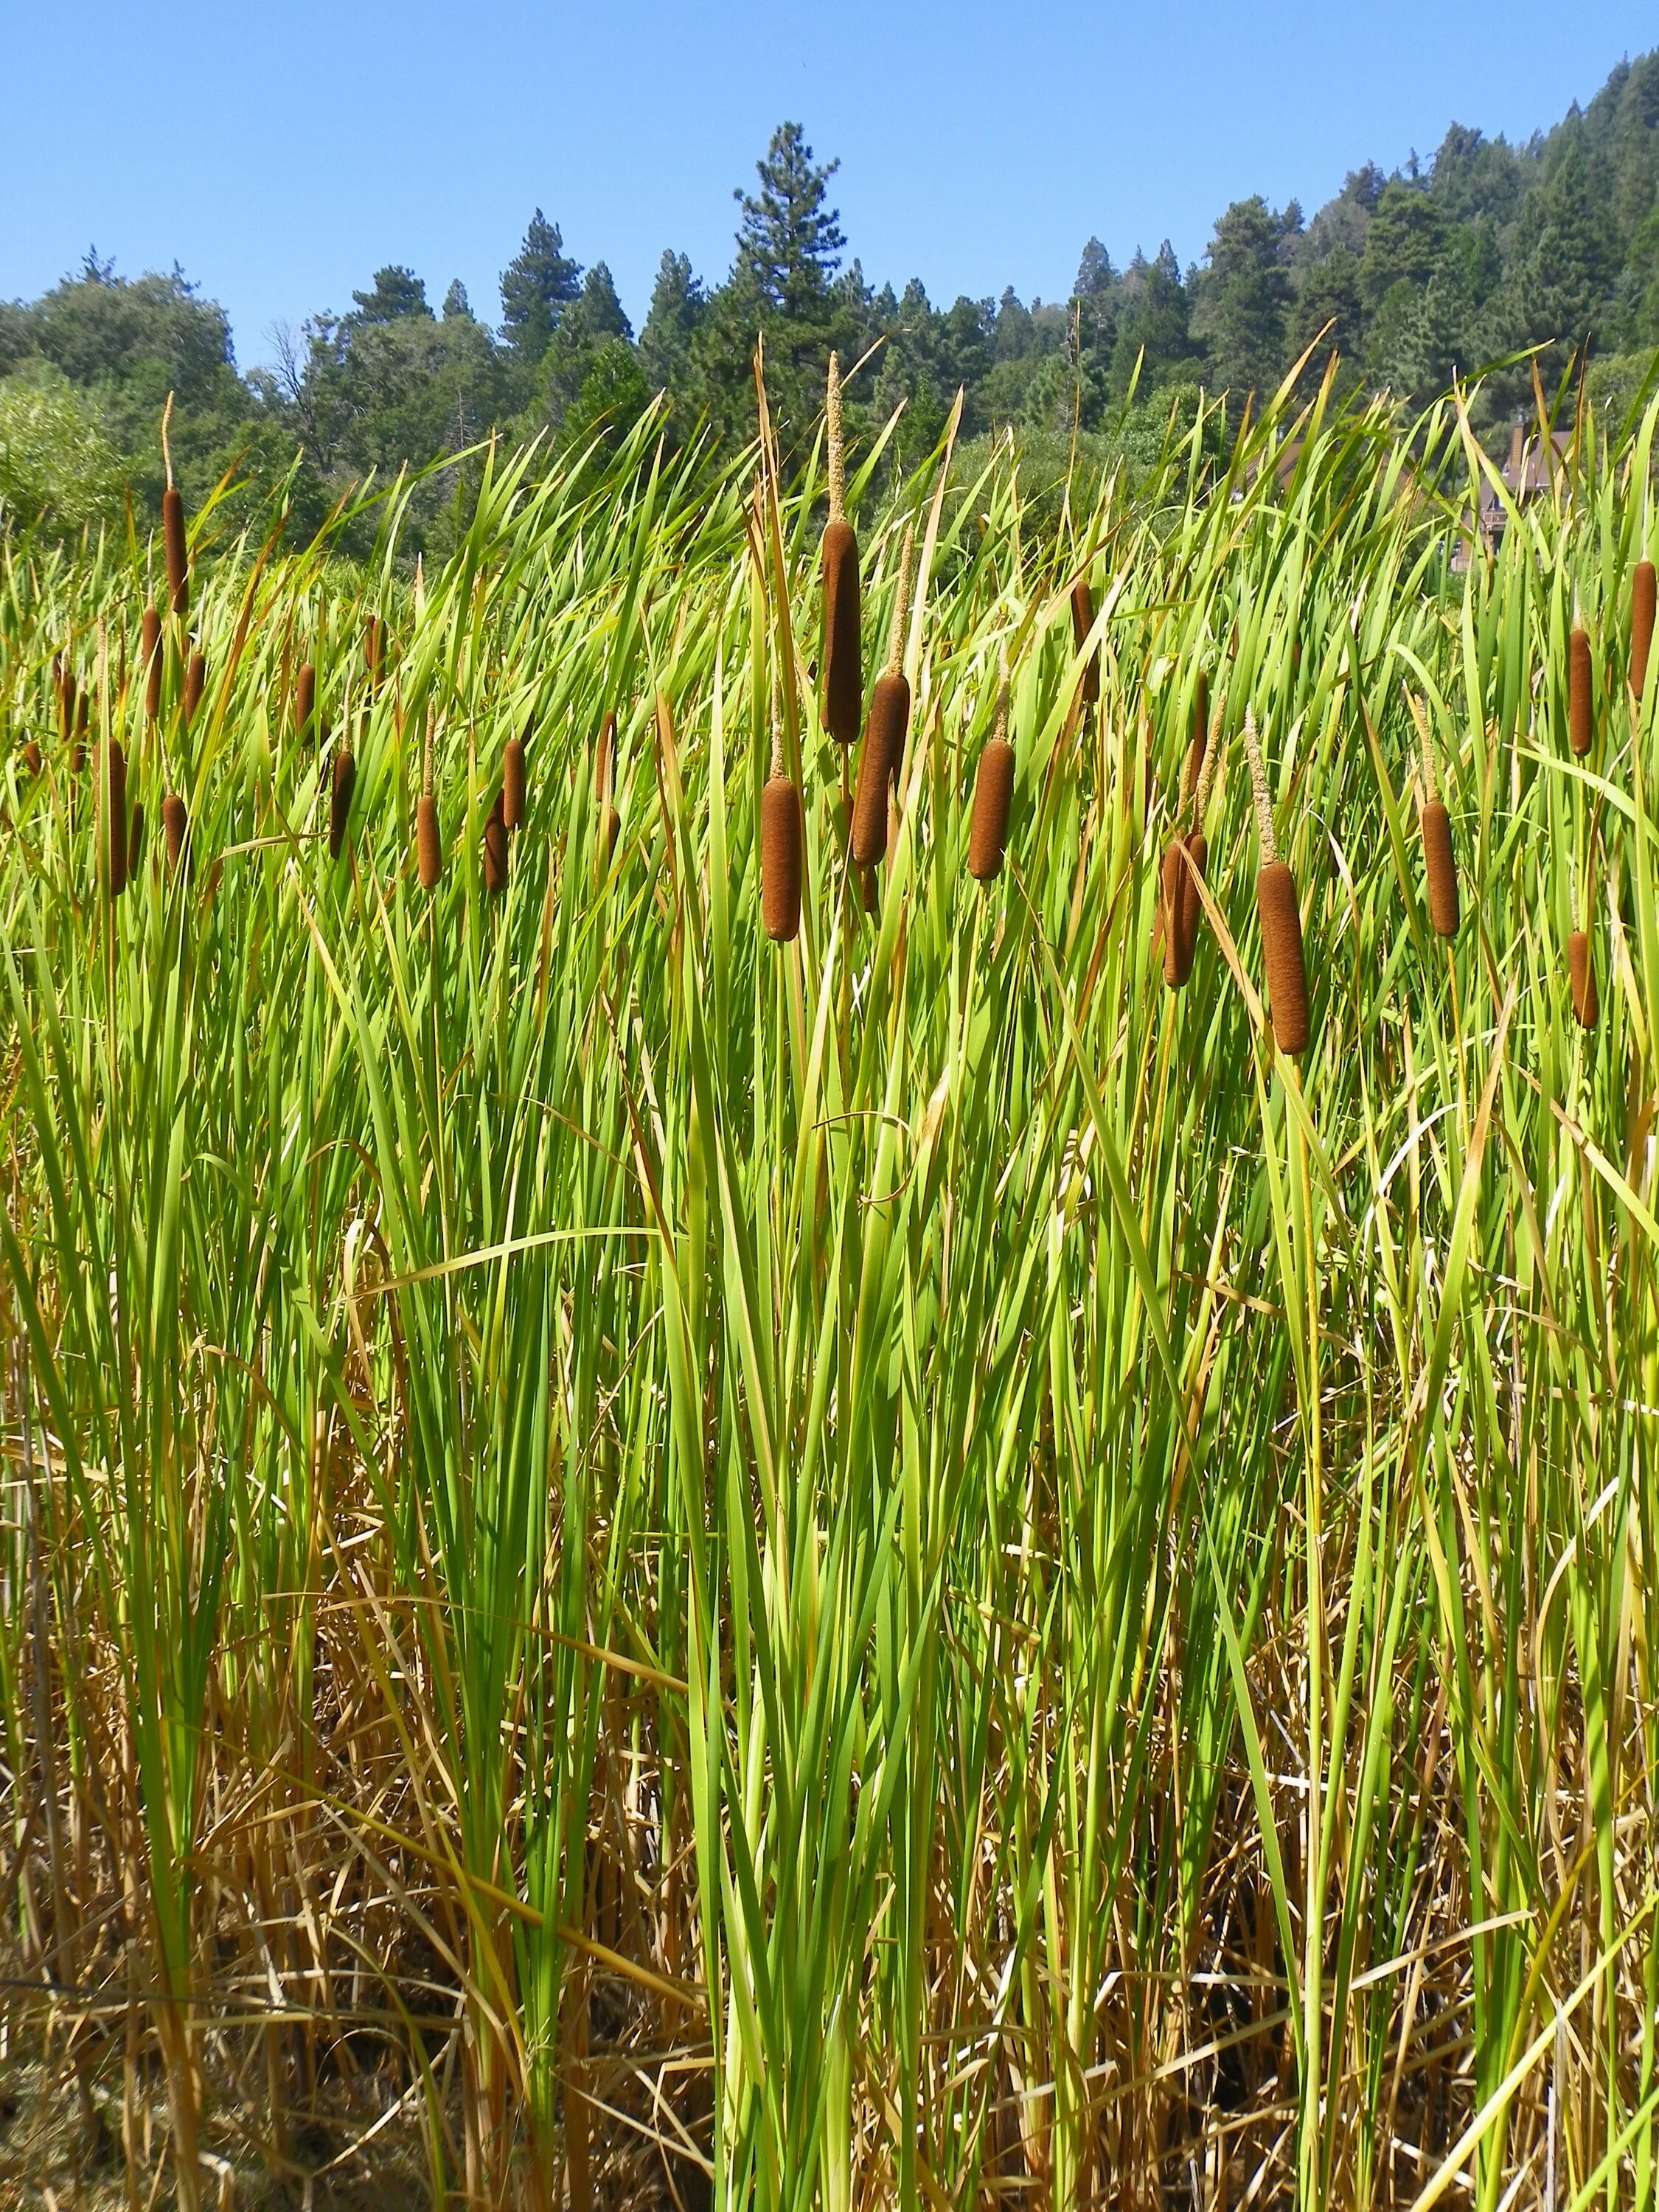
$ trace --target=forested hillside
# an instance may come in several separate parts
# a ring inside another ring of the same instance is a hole
[[[1167,241],[1118,268],[1096,237],[1085,243],[1071,298],[931,301],[921,281],[872,286],[843,236],[833,203],[834,162],[817,164],[799,125],[777,131],[743,206],[732,269],[714,283],[666,250],[642,329],[633,331],[603,258],[585,266],[539,209],[500,281],[499,322],[483,320],[457,281],[435,301],[422,275],[395,264],[376,271],[343,313],[321,313],[278,338],[275,367],[240,374],[227,318],[179,271],[127,278],[95,256],[37,301],[0,304],[0,495],[10,516],[67,528],[119,512],[128,492],[140,518],[154,513],[161,482],[155,423],[172,390],[174,464],[193,503],[232,468],[257,499],[298,459],[293,528],[314,524],[352,481],[460,453],[495,429],[514,440],[543,433],[550,452],[621,432],[664,390],[671,437],[743,437],[752,417],[749,363],[757,332],[765,334],[774,404],[785,427],[806,425],[819,407],[828,351],[869,362],[848,393],[849,428],[865,437],[905,403],[893,451],[901,461],[930,447],[960,386],[969,439],[1012,424],[1039,466],[1062,460],[1076,428],[1091,459],[1155,447],[1170,407],[1200,386],[1236,396],[1270,386],[1328,329],[1349,380],[1419,401],[1496,362],[1476,399],[1476,422],[1492,434],[1531,392],[1530,347],[1550,391],[1583,358],[1593,398],[1620,407],[1636,395],[1659,341],[1659,52],[1615,69],[1589,107],[1518,147],[1455,123],[1431,158],[1388,176],[1368,161],[1316,213],[1243,198],[1219,216],[1201,261],[1182,270]],[[441,550],[467,503],[467,470],[457,467],[423,484],[414,505],[414,539]]]

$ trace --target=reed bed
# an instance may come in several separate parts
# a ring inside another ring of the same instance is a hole
[[[1587,410],[1550,490],[1513,518],[1497,552],[1449,557],[1477,489],[1455,412],[1340,405],[1253,416],[1218,465],[1212,424],[1171,446],[1133,496],[1034,526],[1006,453],[953,489],[947,438],[880,507],[850,468],[871,691],[866,762],[882,798],[881,867],[849,854],[842,727],[826,726],[810,642],[820,635],[821,487],[777,491],[757,527],[754,455],[712,484],[648,415],[614,453],[537,479],[530,459],[477,455],[477,508],[452,568],[410,588],[396,556],[404,486],[362,495],[380,550],[365,568],[198,530],[188,641],[171,613],[157,713],[147,684],[148,549],[0,547],[0,2188],[9,2202],[765,2208],[1653,2206],[1658,2002],[1659,763],[1651,685],[1631,689],[1654,416],[1610,449]],[[88,786],[71,804],[61,684],[98,693],[96,743],[123,750],[126,807],[160,806],[118,900],[96,895],[112,825]],[[1409,795],[1433,767],[1462,915],[1454,936],[1426,914]],[[1155,928],[1172,841],[1204,841],[1179,991],[1165,989]],[[300,641],[342,705],[332,757],[295,723],[289,685]],[[1579,608],[1593,611],[1595,742],[1579,757],[1565,714]],[[512,837],[501,811],[503,748],[533,718],[534,802]],[[989,739],[1001,854],[966,867]],[[890,677],[905,685],[898,746],[871,744]],[[181,671],[199,651],[211,691],[186,727]]]

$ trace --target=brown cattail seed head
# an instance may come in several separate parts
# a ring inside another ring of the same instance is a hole
[[[107,743],[104,796],[105,805],[105,848],[109,896],[118,898],[125,888],[127,867],[126,762],[123,747],[112,739]]]
[[[1574,1014],[1581,1026],[1588,1030],[1595,1027],[1600,1010],[1589,938],[1584,931],[1573,931],[1567,939],[1567,956],[1571,1001]]]
[[[384,624],[378,616],[370,616],[366,625],[364,645],[366,666],[371,689],[377,689],[382,675],[386,641]]]
[[[800,794],[788,774],[775,774],[767,780],[762,792],[760,830],[763,920],[768,937],[776,942],[791,942],[799,932],[803,836],[803,817]]]
[[[329,842],[330,860],[337,860],[346,842],[349,813],[356,779],[356,764],[350,748],[343,745],[336,750],[331,767]]]
[[[301,663],[295,678],[294,712],[296,738],[303,739],[311,734],[314,725],[316,694],[316,675],[313,665],[309,660]]]
[[[422,889],[429,892],[436,888],[442,873],[442,858],[439,820],[435,799],[430,793],[423,793],[417,800],[416,839],[419,881]]]
[[[132,807],[127,848],[126,871],[129,882],[138,874],[143,856],[145,824],[145,813],[142,800],[135,800]]]
[[[858,740],[862,707],[860,584],[856,538],[845,519],[832,519],[824,530],[821,550],[825,725],[839,744],[852,745]]]
[[[72,669],[64,661],[58,675],[58,686],[62,734],[66,742],[72,737],[76,724],[76,682]]]
[[[160,710],[162,668],[161,622],[158,611],[151,605],[144,608],[141,620],[140,659],[145,675],[145,712],[149,720],[156,719]]]
[[[1202,908],[1194,886],[1194,870],[1201,874],[1207,851],[1201,832],[1192,838],[1174,837],[1165,848],[1160,867],[1159,916],[1162,935],[1164,980],[1169,988],[1179,990],[1190,976],[1195,949],[1197,921]]]
[[[901,670],[890,666],[875,680],[860,753],[852,821],[851,846],[853,860],[860,867],[869,866],[884,858],[887,843],[887,793],[899,769],[907,737],[910,701],[909,684]]]
[[[524,819],[526,805],[526,753],[523,738],[514,738],[508,740],[505,748],[503,763],[502,805],[504,826],[510,831],[519,830]]]
[[[1570,744],[1574,755],[1582,757],[1589,752],[1592,738],[1591,680],[1591,656],[1589,635],[1582,628],[1574,628],[1569,638],[1568,720]]]
[[[1301,927],[1294,883],[1287,865],[1275,859],[1261,865],[1257,876],[1257,900],[1272,1022],[1278,1047],[1285,1054],[1297,1054],[1306,1048],[1310,1035],[1309,1005]]]
[[[198,649],[191,653],[187,665],[184,697],[184,714],[186,723],[192,720],[204,695],[206,679],[206,664],[204,653]]]
[[[170,866],[176,872],[180,866],[188,825],[187,808],[181,796],[170,791],[164,795],[161,805],[161,818]]]
[[[1650,561],[1644,560],[1637,565],[1632,580],[1632,635],[1630,680],[1638,699],[1644,691],[1656,617],[1656,568]]]
[[[41,772],[42,757],[39,744],[33,739],[29,739],[23,744],[22,754],[27,771],[31,777],[38,777]]]
[[[988,739],[981,751],[976,774],[969,836],[968,866],[972,878],[984,884],[1000,876],[1005,857],[1015,768],[1014,748],[1000,732]]]
[[[1095,611],[1091,588],[1086,575],[1079,575],[1072,588],[1071,603],[1075,647],[1081,647],[1094,623]],[[1081,677],[1080,696],[1086,705],[1097,702],[1099,692],[1098,656],[1096,653],[1085,665]]]
[[[162,495],[162,517],[165,556],[172,611],[181,617],[187,615],[189,604],[189,580],[183,501],[177,489],[169,483]]]
[[[486,890],[494,896],[505,890],[507,871],[507,834],[503,816],[501,799],[498,793],[485,824],[483,842],[483,876]]]
[[[1431,918],[1437,935],[1449,939],[1456,934],[1460,919],[1459,896],[1449,816],[1444,805],[1436,798],[1424,803],[1419,816]]]

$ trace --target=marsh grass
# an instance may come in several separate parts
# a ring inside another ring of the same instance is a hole
[[[1005,450],[963,483],[940,453],[861,516],[868,654],[890,622],[903,518],[927,516],[908,627],[891,622],[913,706],[884,868],[866,888],[849,865],[842,755],[796,661],[817,621],[818,521],[811,483],[752,502],[753,455],[711,489],[696,454],[669,459],[648,414],[611,460],[536,480],[488,453],[453,566],[411,593],[397,560],[404,489],[380,498],[380,550],[355,578],[250,545],[201,563],[194,633],[215,681],[195,717],[108,704],[132,799],[189,805],[189,872],[156,851],[115,904],[96,896],[95,811],[24,773],[22,733],[48,726],[53,653],[101,621],[135,630],[145,599],[142,551],[105,542],[74,559],[32,550],[0,568],[6,836],[0,847],[4,1488],[0,1498],[0,1890],[6,2051],[54,2086],[3,2148],[9,2184],[187,2206],[370,2184],[412,2147],[433,2203],[571,2205],[1652,2205],[1655,2073],[1655,1127],[1659,968],[1651,670],[1644,696],[1621,687],[1654,419],[1609,453],[1586,419],[1551,494],[1456,574],[1474,444],[1455,410],[1267,410],[1230,447],[1200,413],[1130,495],[1029,528]],[[1250,709],[1278,854],[1297,886],[1310,1041],[1297,1062],[1273,1047],[1255,903],[1261,845],[1249,777],[1219,764]],[[1187,987],[1163,989],[1152,946],[1201,668],[1217,698]],[[1429,927],[1401,797],[1418,755],[1407,684],[1431,725],[1465,895],[1462,928]],[[284,672],[302,639],[327,695],[360,690],[366,625],[398,650],[350,723],[350,834],[329,863],[331,785]],[[802,795],[799,934],[774,946],[763,932],[757,852],[775,671],[784,767]],[[984,890],[965,866],[975,768],[1006,666],[1016,768],[1006,866]],[[1583,761],[1569,750],[1567,639],[1582,602],[1622,678]],[[532,710],[535,788],[485,890],[502,745]],[[452,862],[427,891],[408,833],[422,790],[441,792]],[[1593,1030],[1571,1018],[1564,947],[1593,936],[1603,1001]],[[1086,562],[1098,594],[1079,635],[1071,580]]]

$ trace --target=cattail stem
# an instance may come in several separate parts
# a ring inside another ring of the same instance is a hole
[[[1645,559],[1637,564],[1632,580],[1632,640],[1630,669],[1630,683],[1638,700],[1644,693],[1656,619],[1656,574],[1654,562]]]

